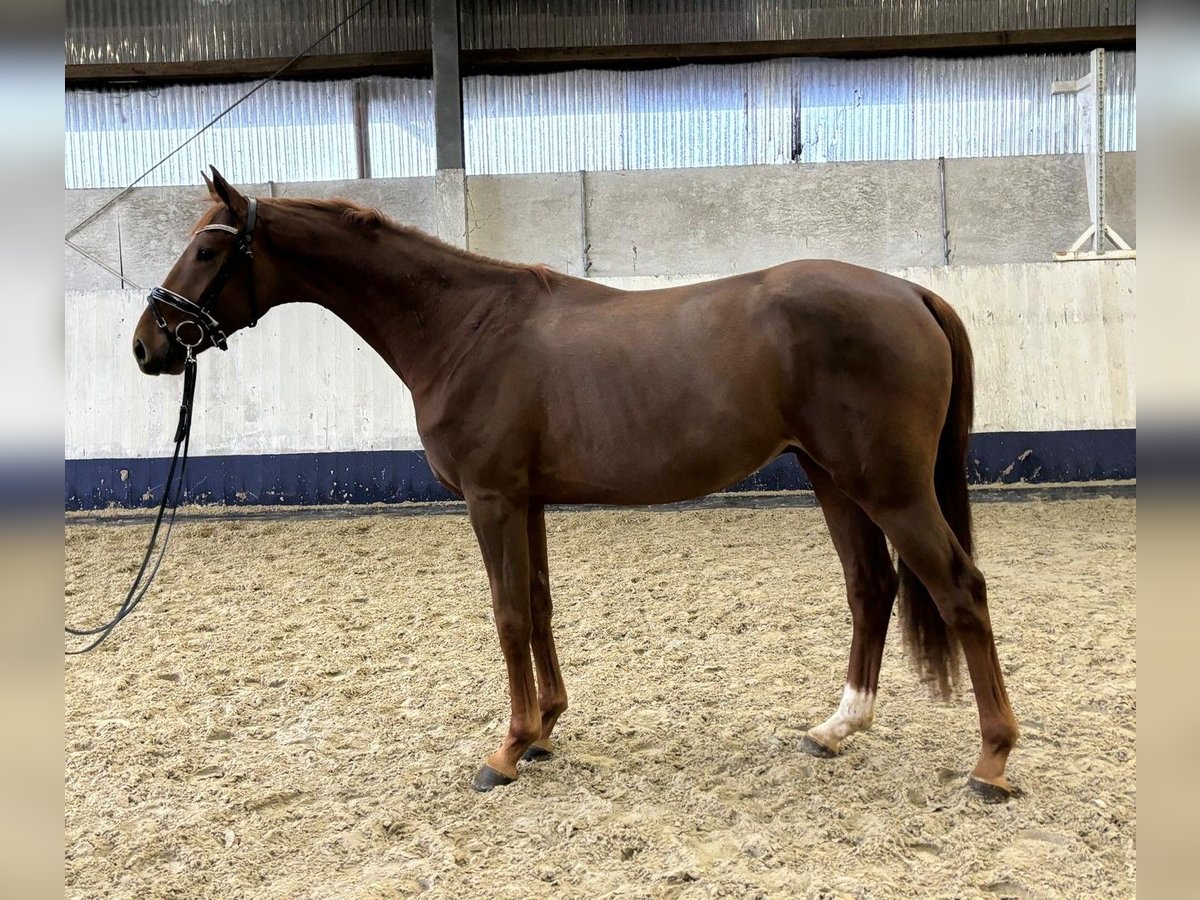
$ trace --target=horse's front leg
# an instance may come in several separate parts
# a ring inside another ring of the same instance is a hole
[[[509,730],[497,750],[487,758],[473,779],[472,786],[479,791],[487,791],[496,786],[510,783],[517,778],[516,764],[528,747],[542,735],[542,725],[530,652],[531,622],[530,595],[530,558],[528,534],[529,507],[527,502],[514,500],[492,493],[467,495],[468,512],[480,546],[490,583],[495,621],[508,675],[511,710]]]
[[[549,756],[554,748],[551,734],[560,715],[567,709],[568,701],[557,656],[552,630],[552,604],[550,591],[544,507],[540,504],[530,507],[528,525],[530,555],[531,628],[531,647],[537,674],[539,708],[541,713],[541,735],[524,754],[525,760],[535,760]]]

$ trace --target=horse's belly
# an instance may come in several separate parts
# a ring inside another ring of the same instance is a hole
[[[632,505],[666,503],[692,499],[727,487],[743,479],[779,455],[792,442],[777,435],[735,439],[714,435],[698,439],[696,435],[675,442],[663,440],[661,434],[629,446],[600,448],[577,444],[554,459],[544,458],[532,481],[533,490],[544,502],[625,504]]]

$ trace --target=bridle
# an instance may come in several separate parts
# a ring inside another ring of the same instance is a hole
[[[248,327],[255,327],[259,317],[256,288],[251,265],[253,254],[251,243],[257,216],[257,199],[249,198],[245,225],[240,229],[224,224],[210,224],[196,231],[224,231],[234,235],[234,252],[228,256],[197,303],[160,285],[151,289],[147,298],[147,304],[156,323],[169,341],[173,340],[183,346],[189,354],[206,339],[222,351],[227,350],[226,335],[211,311],[220,293],[236,269],[245,263],[247,267],[251,318]],[[177,324],[173,333],[158,304],[170,306],[190,317]],[[200,336],[193,342],[188,342],[179,333],[187,324],[196,327]]]
[[[207,339],[222,351],[227,349],[226,335],[211,311],[222,289],[239,266],[245,262],[248,277],[251,314],[250,328],[256,325],[259,315],[252,261],[251,239],[257,216],[257,200],[250,197],[245,225],[240,229],[225,224],[210,224],[199,231],[224,231],[235,235],[234,252],[227,258],[197,303],[160,285],[148,292],[147,303],[155,322],[168,339],[183,346],[185,353],[183,390],[178,423],[174,439],[175,446],[162,498],[143,561],[134,581],[116,614],[104,624],[88,629],[65,627],[66,634],[95,639],[82,649],[65,651],[72,655],[88,652],[101,644],[122,620],[140,603],[154,581],[166,551],[185,483],[196,376],[195,350]],[[171,306],[188,316],[171,330],[158,304]],[[173,483],[175,487],[170,519],[154,564],[150,566],[168,505],[171,501]],[[199,333],[194,341],[189,341],[181,332],[190,324]],[[177,485],[175,479],[177,467],[179,472]]]

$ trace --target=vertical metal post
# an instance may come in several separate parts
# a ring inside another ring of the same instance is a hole
[[[467,210],[460,65],[459,10],[458,0],[431,0],[434,113],[435,119],[436,149],[435,189],[436,193],[435,234],[450,245],[468,247]]]
[[[369,88],[367,82],[360,80],[354,83],[354,126],[357,156],[357,178],[362,179],[367,179],[371,177],[369,134]]]
[[[1105,258],[1136,259],[1136,253],[1122,237],[1106,224],[1105,202],[1106,198],[1106,59],[1104,49],[1095,49],[1090,56],[1090,70],[1083,78],[1072,81],[1055,81],[1052,86],[1052,94],[1073,94],[1077,99],[1083,133],[1083,151],[1087,184],[1087,194],[1092,223],[1067,251],[1055,251],[1054,258],[1059,261]],[[1107,253],[1104,248],[1106,239],[1111,241],[1116,249]],[[1092,251],[1081,250],[1090,237]]]
[[[1091,140],[1093,152],[1094,177],[1092,181],[1094,218],[1093,253],[1103,254],[1106,235],[1105,230],[1105,160],[1106,128],[1105,124],[1106,102],[1106,67],[1105,52],[1102,48],[1091,51],[1091,72],[1093,99]]]
[[[438,169],[463,169],[465,156],[463,142],[462,99],[459,52],[459,0],[431,0],[433,81],[436,139],[436,165]]]
[[[577,173],[577,189],[580,213],[579,220],[579,270],[576,274],[580,277],[590,277],[590,270],[592,266],[590,237],[588,227],[588,188],[586,172],[581,170]]]
[[[946,165],[945,156],[940,156],[938,162],[940,204],[943,258],[943,264],[948,266],[950,262],[950,234],[948,220],[946,181]]]

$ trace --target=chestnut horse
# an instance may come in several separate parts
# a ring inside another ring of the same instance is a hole
[[[185,357],[175,329],[196,317],[185,298],[207,298],[212,318],[230,335],[280,303],[315,302],[337,315],[382,357],[412,392],[420,436],[432,471],[448,489],[465,499],[490,582],[495,621],[508,675],[511,711],[508,733],[473,778],[482,791],[516,779],[518,761],[551,753],[553,728],[568,704],[552,632],[544,511],[546,504],[658,504],[695,498],[730,486],[782,453],[794,454],[812,482],[843,568],[854,627],[847,676],[839,708],[801,741],[811,754],[833,756],[848,736],[871,725],[881,658],[894,600],[899,589],[908,641],[922,674],[945,695],[954,679],[960,647],[968,667],[980,718],[982,750],[968,782],[988,799],[1003,799],[1012,791],[1003,771],[1018,734],[993,640],[983,577],[973,560],[964,456],[973,412],[973,359],[963,323],[945,301],[922,287],[880,272],[832,261],[802,261],[685,287],[631,293],[533,266],[494,261],[453,247],[344,200],[247,199],[214,170],[208,187],[214,200],[158,294],[183,303],[145,312],[135,329],[134,352],[143,373],[179,373]],[[228,276],[239,251],[244,271]],[[886,542],[899,553],[898,575]]]

